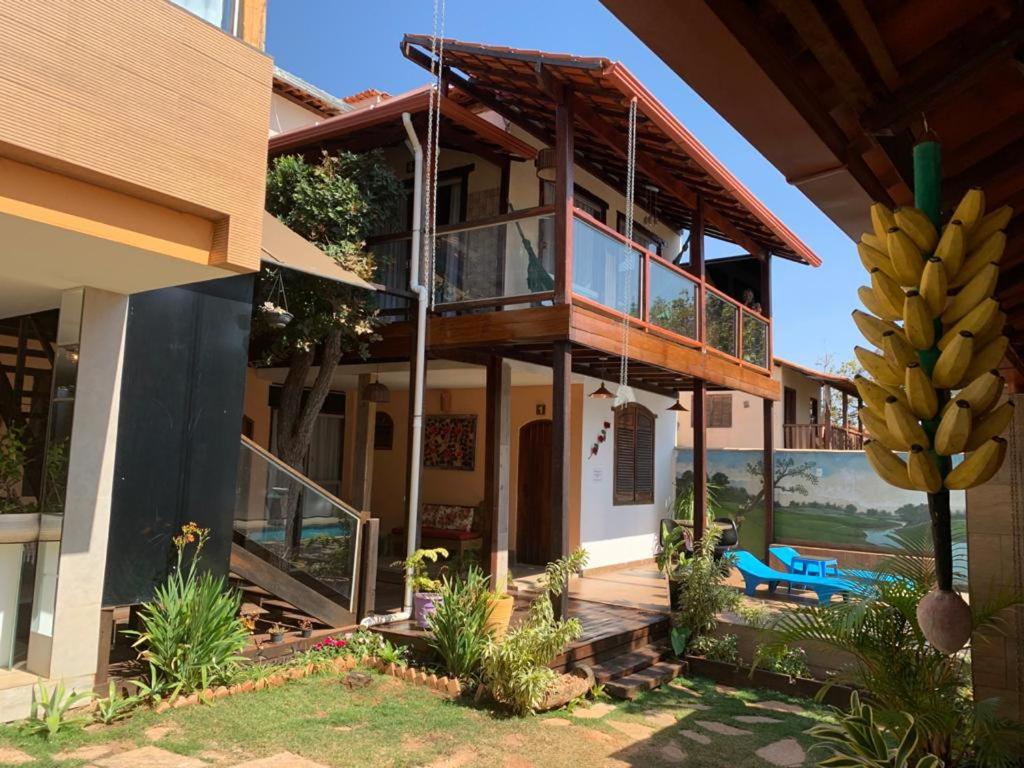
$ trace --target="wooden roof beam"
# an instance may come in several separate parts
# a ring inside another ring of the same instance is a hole
[[[624,138],[605,120],[601,117],[585,102],[574,96],[573,105],[576,118],[582,122],[608,147],[625,160],[627,155]],[[684,183],[664,172],[661,168],[638,156],[637,161],[638,170],[672,194],[691,210],[695,210],[697,202],[697,193]],[[714,208],[706,208],[705,214],[718,230],[752,254],[761,258],[765,257],[765,249],[753,239],[743,233],[730,221]]]
[[[886,87],[890,90],[895,90],[899,80],[899,75],[890,53],[863,0],[840,0],[840,5],[854,30],[867,52],[872,63]]]

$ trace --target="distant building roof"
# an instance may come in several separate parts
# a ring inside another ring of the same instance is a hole
[[[839,390],[855,397],[860,396],[852,379],[838,375],[802,366],[778,357],[773,357],[775,365],[791,369],[813,380]]]
[[[275,66],[273,78],[273,91],[317,113],[326,118],[352,111],[353,107],[344,100],[339,99],[293,74]]]
[[[342,98],[343,102],[355,108],[361,108],[365,106],[373,106],[391,97],[390,93],[373,88],[368,88],[356,93]]]

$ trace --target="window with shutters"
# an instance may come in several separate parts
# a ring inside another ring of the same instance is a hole
[[[732,428],[732,394],[716,394],[707,396],[707,428]]]
[[[654,480],[655,448],[654,444],[655,416],[651,411],[639,404],[632,403],[615,410],[613,434],[614,442],[614,469],[613,504],[631,504],[654,503]]]

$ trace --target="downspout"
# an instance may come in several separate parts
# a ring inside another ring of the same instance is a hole
[[[417,311],[415,364],[417,372],[411,404],[413,417],[407,526],[407,555],[411,556],[416,550],[416,535],[418,519],[425,371],[425,342],[428,301],[429,295],[426,287],[420,283],[423,171],[423,150],[412,124],[411,115],[407,111],[401,116],[409,139],[407,145],[414,157],[413,202],[409,288],[417,297]],[[406,571],[403,607],[402,612],[366,617],[360,626],[369,627],[410,619],[412,612],[411,570]]]
[[[428,300],[428,289],[421,283],[420,270],[421,260],[423,169],[423,150],[412,124],[411,116],[407,111],[402,117],[414,159],[413,199],[410,276],[409,282],[410,290],[417,295],[417,314],[415,363],[416,373],[412,403],[412,423],[407,530],[407,556],[412,556],[416,550],[418,519],[422,445],[423,413],[426,355],[425,349]],[[411,572],[406,572],[403,613],[411,613],[412,607]]]

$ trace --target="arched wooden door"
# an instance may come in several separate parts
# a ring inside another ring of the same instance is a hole
[[[517,562],[531,564],[544,564],[549,561],[551,553],[551,502],[552,422],[548,420],[539,420],[526,423],[519,432],[517,500],[516,555]]]

